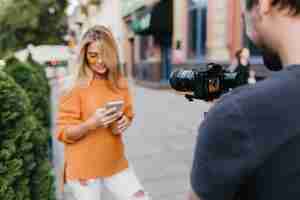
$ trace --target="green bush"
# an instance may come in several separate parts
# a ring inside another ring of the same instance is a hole
[[[15,79],[16,82],[25,90],[28,95],[32,105],[34,114],[39,121],[41,122],[44,127],[50,129],[50,100],[49,102],[50,94],[50,88],[43,67],[37,63],[32,61],[30,63],[26,63],[20,62],[15,59],[11,59],[8,63],[4,70]]]
[[[54,178],[51,172],[52,172],[51,166],[48,155],[50,154],[49,150],[48,141],[48,137],[46,137],[48,134],[48,130],[42,127],[40,123],[35,123],[36,125],[33,130],[34,134],[32,138],[33,144],[34,144],[33,149],[33,154],[35,155],[35,159],[36,167],[31,175],[30,184],[31,184],[32,200],[55,200],[54,191]]]
[[[29,127],[31,126],[30,119],[30,102],[26,94],[22,88],[16,84],[14,80],[5,73],[0,71],[0,132],[1,139],[0,142],[0,199],[11,200],[31,200],[31,194],[29,182],[35,164],[32,149],[33,145],[31,142],[31,137],[33,133]]]
[[[50,112],[50,96],[51,91],[47,76],[46,77],[45,66],[42,65],[33,60],[30,53],[28,60],[28,62],[36,72],[35,74],[41,88],[41,92],[43,93],[45,98],[38,106],[40,106],[44,113],[43,117],[41,120],[44,126],[50,128],[51,124],[51,115],[49,114]]]
[[[25,135],[30,133],[29,139],[24,141],[24,145],[17,145],[18,149],[22,149],[23,147],[29,152],[19,155],[24,156],[25,168],[24,175],[19,177],[26,177],[26,180],[21,180],[18,182],[20,186],[15,185],[12,189],[25,187],[24,185],[29,185],[30,191],[30,200],[51,200],[55,199],[54,192],[54,178],[51,172],[51,165],[49,159],[50,152],[49,147],[49,141],[51,140],[50,127],[50,89],[43,69],[36,63],[23,63],[11,58],[7,63],[8,63],[4,70],[22,87],[27,103],[23,104],[23,102],[21,101],[8,98],[9,93],[2,94],[12,102],[7,109],[7,114],[3,113],[3,118],[1,115],[1,123],[3,119],[8,119],[3,121],[3,125],[8,128],[12,127],[12,123],[8,123],[10,118],[5,115],[12,115],[18,117],[19,124],[18,129]],[[17,105],[15,108],[13,103],[19,103],[21,107],[20,110],[24,105],[27,113],[26,117],[20,114],[23,112],[19,112]],[[12,129],[11,132],[17,131],[16,129]],[[2,108],[0,108],[1,114],[2,116]],[[17,199],[24,199],[23,197]],[[23,120],[24,117],[27,120]]]

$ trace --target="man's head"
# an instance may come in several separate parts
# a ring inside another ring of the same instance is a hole
[[[291,14],[298,15],[296,14],[300,14],[300,1],[296,0],[272,0],[270,1],[272,6],[280,6],[282,10],[283,9],[286,8],[290,9]],[[246,0],[246,6],[247,10],[251,10],[253,7],[259,3],[259,0]]]
[[[242,0],[245,4],[245,17],[247,33],[248,35],[253,41],[257,46],[271,50],[276,52],[280,45],[279,41],[283,39],[280,30],[286,28],[289,23],[293,22],[293,20],[298,18],[300,22],[300,0]]]
[[[292,46],[299,43],[300,25],[300,0],[241,0],[244,6],[244,17],[247,34],[254,43],[263,50],[263,58],[267,67],[271,70],[278,70],[282,69],[282,59],[286,65],[287,57],[291,56],[290,52],[292,48],[298,52],[298,47]]]

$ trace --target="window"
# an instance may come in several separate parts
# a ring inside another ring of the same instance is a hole
[[[206,29],[207,7],[207,0],[189,0],[188,24],[188,57],[191,59],[198,59],[202,56],[205,55],[206,47]]]
[[[261,50],[255,46],[255,45],[249,38],[246,33],[246,31],[244,28],[243,33],[243,46],[248,48],[250,50],[251,56],[252,57],[260,57],[261,55]]]
[[[188,42],[189,46],[188,51],[188,57],[191,58],[195,58],[196,56],[196,45],[197,37],[196,39],[197,33],[197,25],[196,27],[197,21],[197,11],[198,10],[194,9],[190,11],[189,12],[189,21],[188,38]]]
[[[153,57],[155,52],[154,51],[154,40],[152,36],[141,36],[140,39],[140,59],[142,60],[146,60]]]

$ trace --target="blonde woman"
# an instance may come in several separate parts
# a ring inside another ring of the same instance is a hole
[[[149,199],[131,167],[130,168],[124,153],[124,148],[122,140],[122,134],[130,125],[134,115],[133,113],[131,97],[125,79],[123,79],[118,70],[118,55],[117,46],[111,32],[106,28],[102,26],[95,26],[88,30],[83,36],[80,46],[77,63],[73,72],[72,82],[67,90],[65,91],[60,100],[57,122],[57,136],[58,140],[64,143],[65,149],[64,181],[72,190],[76,200],[100,200],[102,187],[105,187],[111,191],[117,199],[122,200],[140,199],[143,200]],[[108,108],[104,105],[112,101],[122,101],[125,102],[118,112],[115,107]]]

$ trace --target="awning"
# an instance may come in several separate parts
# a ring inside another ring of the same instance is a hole
[[[132,20],[131,25],[130,25],[133,31],[137,34],[147,35],[151,34],[155,36],[155,37],[159,37],[163,35],[171,35],[173,31],[173,0],[161,0],[161,1],[153,6],[152,9],[148,10],[141,15],[136,18],[137,19]]]
[[[143,16],[139,19],[136,19],[132,21],[130,25],[132,30],[137,34],[148,34],[145,32],[147,32],[150,26],[151,14],[152,13],[147,13],[147,14]]]

